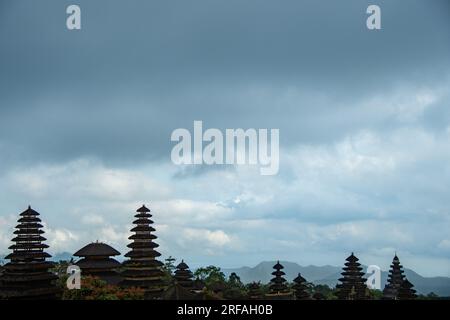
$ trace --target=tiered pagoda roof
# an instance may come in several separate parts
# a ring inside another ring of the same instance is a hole
[[[134,221],[135,227],[130,230],[135,233],[128,238],[133,241],[127,246],[132,249],[124,256],[128,258],[123,264],[124,268],[122,275],[124,279],[121,283],[122,286],[129,287],[138,287],[145,290],[146,297],[151,299],[160,298],[164,288],[164,282],[163,280],[164,274],[161,269],[164,264],[156,259],[161,254],[155,250],[159,245],[152,241],[158,238],[152,233],[156,230],[150,225],[154,223],[151,219],[150,210],[143,205],[137,212],[135,216],[136,220]]]
[[[175,284],[170,285],[164,293],[163,292],[162,299],[165,300],[203,300],[203,295],[191,291],[177,283],[173,283]]]
[[[388,277],[387,282],[383,291],[383,299],[397,299],[398,297],[399,290],[403,283],[405,278],[404,274],[403,267],[400,263],[398,256],[395,253],[390,269]]]
[[[412,288],[414,287],[412,283],[410,282],[405,278],[403,281],[403,282],[398,291],[398,296],[396,297],[400,300],[413,300],[417,298],[416,292],[417,291]]]
[[[276,270],[270,274],[274,276],[271,280],[270,289],[271,293],[274,293],[285,292],[287,289],[286,283],[285,285],[286,280],[283,276],[286,274],[281,270],[285,268],[284,267],[283,264],[282,266],[278,260],[277,263],[272,268]]]
[[[311,299],[310,295],[308,292],[307,282],[305,278],[302,277],[300,273],[298,273],[298,276],[293,280],[294,284],[292,288],[294,289],[296,299],[299,300],[307,300]]]
[[[266,296],[266,298],[271,299],[278,299],[282,300],[289,299],[293,298],[292,294],[289,291],[286,284],[286,280],[283,276],[286,274],[281,270],[285,267],[278,261],[272,268],[276,270],[271,273],[274,277],[270,281],[269,292]]]
[[[176,267],[174,275],[174,281],[166,290],[163,295],[163,299],[170,300],[199,300],[203,299],[203,294],[196,291],[194,286],[193,275],[188,266],[183,259]]]
[[[192,290],[193,288],[193,275],[189,268],[189,266],[182,259],[181,263],[176,266],[176,269],[174,274],[174,278],[177,284],[178,284],[187,289]]]
[[[366,293],[367,286],[366,285],[366,280],[367,279],[363,278],[364,272],[362,272],[362,268],[358,258],[352,253],[346,260],[345,266],[342,273],[341,273],[343,277],[338,280],[342,282],[335,287],[338,289],[337,295],[339,299],[344,300],[362,300],[367,298]]]
[[[42,235],[44,234],[38,212],[29,207],[28,209],[21,213],[16,227],[15,236],[12,240],[15,243],[8,248],[13,251],[4,258],[11,261],[4,265],[4,271],[0,279],[0,298],[9,299],[55,299],[59,293],[59,290],[55,284],[57,276],[48,270],[54,265],[45,259],[52,257],[44,251],[49,246],[43,243],[46,239]]]
[[[122,266],[119,262],[110,257],[120,255],[119,251],[104,243],[97,242],[86,245],[75,253],[74,256],[81,257],[75,264],[81,268],[82,275],[86,275],[100,278],[101,280],[105,281],[109,284],[118,284],[122,279],[116,270]]]

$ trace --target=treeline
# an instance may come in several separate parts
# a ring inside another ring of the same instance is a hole
[[[244,284],[236,273],[231,273],[227,278],[220,268],[212,265],[211,266],[201,267],[197,269],[192,273],[193,281],[199,283],[204,286],[201,290],[201,295],[203,299],[249,300],[254,299],[264,299],[271,291],[271,283],[265,283],[255,282]],[[52,271],[58,275],[58,279],[57,284],[60,289],[61,295],[61,299],[66,300],[145,300],[145,290],[138,288],[123,288],[119,286],[109,284],[105,281],[97,277],[89,276],[82,276],[82,287],[78,290],[69,290],[66,285],[68,277],[66,272],[67,268],[74,261],[61,261],[56,263]],[[304,283],[307,296],[300,297],[296,297],[296,284],[294,281],[286,283],[291,299],[304,300],[338,300],[338,288],[331,288],[327,285],[315,284],[308,282]],[[166,287],[170,287],[176,284],[175,273],[177,269],[173,262],[177,260],[169,256],[165,261],[163,269],[165,275],[164,280]],[[378,300],[383,299],[383,292],[380,290],[367,289],[367,295],[369,300]],[[450,299],[450,298],[440,297],[433,293],[426,295],[418,295],[416,299],[423,300]]]

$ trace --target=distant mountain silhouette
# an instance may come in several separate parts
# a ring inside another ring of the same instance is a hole
[[[295,278],[299,272],[310,282],[325,279],[340,272],[341,268],[329,265],[325,266],[301,266],[296,263],[284,261],[279,262],[286,268],[282,270],[286,273],[285,278],[290,281]],[[247,283],[255,281],[260,281],[263,283],[268,283],[272,277],[271,273],[274,272],[272,268],[276,261],[266,261],[260,263],[253,268],[245,267],[234,269],[223,269],[223,272],[228,276],[232,271],[238,274],[243,282]]]
[[[55,262],[64,261],[69,261],[73,258],[74,258],[71,253],[67,252],[60,252],[62,253],[57,253],[51,256],[50,260]]]
[[[338,279],[341,277],[342,267],[330,266],[331,265],[321,266],[316,266],[312,265],[306,266],[301,266],[293,262],[279,261],[285,267],[284,271],[286,274],[285,278],[291,283],[299,272],[306,280],[315,284],[324,284],[333,287],[338,283]],[[450,277],[423,277],[412,270],[405,268],[405,274],[409,281],[414,284],[415,289],[421,294],[426,294],[433,292],[440,296],[450,296]],[[233,272],[240,276],[241,280],[245,283],[256,281],[260,281],[267,284],[271,278],[272,267],[277,261],[266,261],[260,263],[254,267],[244,267],[232,269],[224,269],[222,270],[227,276]],[[387,281],[388,272],[382,270],[381,279],[382,289]]]

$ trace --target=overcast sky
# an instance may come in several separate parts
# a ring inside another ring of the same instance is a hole
[[[450,4],[447,0],[375,1],[354,0],[332,1],[267,0],[49,1],[1,0],[0,5],[0,253],[6,253],[18,215],[29,204],[43,215],[50,252],[74,252],[92,240],[106,241],[124,254],[134,212],[143,202],[153,210],[162,256],[172,255],[194,266],[213,264],[224,267],[251,266],[263,260],[288,260],[304,265],[341,265],[352,250],[366,263],[387,268],[396,250],[403,264],[423,275],[450,275]],[[178,127],[192,129],[194,120],[203,120],[204,128],[280,128],[280,170],[277,176],[261,176],[255,167],[178,167],[170,162],[171,132]],[[66,7],[76,2],[82,9],[82,31],[66,30]],[[370,31],[366,29],[367,5],[378,4],[382,11],[382,30]]]

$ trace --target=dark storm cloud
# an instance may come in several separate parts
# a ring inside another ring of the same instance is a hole
[[[253,264],[265,259],[287,258],[314,264],[340,264],[343,256],[354,249],[373,256],[372,263],[389,263],[395,250],[418,258],[408,266],[434,274],[450,275],[449,205],[450,157],[449,95],[450,71],[450,4],[447,0],[327,0],[228,0],[76,1],[82,8],[82,31],[67,31],[65,10],[72,0],[0,0],[0,254],[7,251],[17,212],[30,203],[41,211],[50,228],[48,240],[53,252],[75,250],[94,238],[125,249],[131,213],[136,206],[148,201],[162,227],[157,227],[161,248],[170,255],[181,256],[189,252],[190,259],[210,264]],[[248,167],[177,167],[170,164],[170,133],[181,126],[192,130],[193,120],[203,120],[204,128],[280,128],[280,174],[263,178]],[[368,31],[365,26],[367,5],[378,4],[382,10],[382,31]]]
[[[83,32],[68,32],[64,27],[64,8],[70,2],[60,1],[17,1],[7,9],[10,13],[4,22],[2,60],[7,61],[6,70],[17,71],[8,75],[23,84],[22,75],[34,76],[31,80],[39,79],[48,81],[63,80],[68,84],[75,80],[88,81],[90,77],[121,83],[130,77],[139,80],[152,79],[157,82],[178,79],[184,80],[205,77],[209,79],[269,77],[269,79],[296,77],[319,77],[329,76],[345,79],[349,74],[371,79],[372,74],[392,73],[419,68],[424,65],[436,65],[449,54],[448,31],[448,4],[444,1],[411,1],[406,4],[400,1],[378,1],[383,10],[383,31],[371,33],[365,29],[365,10],[369,1],[300,1],[286,0],[281,3],[273,1],[216,1],[193,0],[189,1],[136,1],[80,2],[83,11]]]
[[[79,1],[82,11],[82,30],[71,32],[65,29],[65,9],[70,1],[4,1],[1,8],[0,95],[0,141],[5,148],[15,148],[17,157],[32,154],[34,160],[56,161],[84,156],[97,156],[109,161],[130,161],[169,157],[169,135],[174,128],[191,126],[194,119],[202,119],[207,127],[279,127],[283,133],[282,143],[326,141],[359,127],[386,125],[386,120],[355,114],[354,106],[371,92],[386,92],[398,83],[408,81],[411,85],[434,86],[448,77],[450,48],[449,33],[449,4],[445,1],[376,1],[382,8],[382,31],[370,32],[365,28],[367,1],[237,1],[175,0],[171,1]]]

